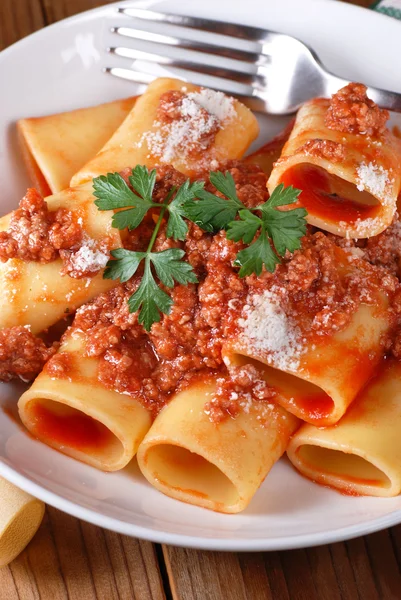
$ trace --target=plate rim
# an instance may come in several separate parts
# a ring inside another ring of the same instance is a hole
[[[319,532],[294,534],[281,537],[259,538],[255,539],[247,538],[204,537],[164,531],[160,528],[155,529],[111,517],[95,510],[87,508],[78,502],[70,500],[53,492],[14,469],[0,455],[0,475],[21,489],[49,505],[75,517],[101,527],[118,533],[153,542],[204,550],[231,551],[276,551],[305,548],[343,541],[376,532],[401,523],[401,508],[364,522]],[[0,52],[0,65],[15,49],[29,44],[33,38],[39,37],[49,30],[56,29],[69,23],[83,21],[89,16],[98,13],[109,13],[118,7],[144,3],[139,0],[124,0],[84,11],[46,26],[15,42]],[[341,3],[336,0],[309,0],[309,3],[319,4],[321,9],[323,4],[337,5],[340,10],[362,14],[362,10],[367,17],[368,9],[357,5]],[[390,19],[386,15],[370,12],[373,19]],[[146,4],[151,8],[158,1],[150,0]]]
[[[53,507],[92,524],[121,534],[157,543],[204,550],[253,552],[258,551],[277,551],[306,548],[349,540],[385,529],[401,523],[401,508],[384,516],[366,522],[321,532],[307,534],[297,534],[283,538],[241,539],[204,537],[173,533],[149,528],[117,519],[87,508],[76,502],[71,501],[30,480],[27,476],[20,474],[4,462],[0,456],[0,475],[24,491]]]

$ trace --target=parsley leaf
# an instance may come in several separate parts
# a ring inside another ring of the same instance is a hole
[[[173,287],[174,284],[174,280],[181,284],[197,283],[197,279],[190,264],[181,260],[185,254],[184,250],[176,248],[172,248],[156,253],[151,253],[149,256],[155,268],[157,275],[164,285],[168,287]]]
[[[193,199],[203,188],[203,182],[195,182],[191,184],[188,179],[178,190],[175,197],[168,206],[169,218],[167,227],[166,236],[174,239],[183,241],[188,231],[188,226],[183,217],[185,216],[184,208],[184,204]]]
[[[262,224],[262,220],[257,216],[248,210],[244,209],[239,211],[238,215],[241,220],[235,220],[230,222],[227,227],[227,238],[234,241],[238,241],[242,240],[246,245],[251,243]]]
[[[140,285],[133,295],[129,298],[128,303],[130,312],[140,311],[138,317],[138,322],[143,325],[146,331],[150,331],[151,327],[155,322],[159,322],[161,318],[161,313],[169,313],[171,309],[173,302],[170,296],[159,287],[155,281],[151,270],[150,259],[148,255],[145,260],[145,264],[144,273]]]
[[[246,248],[238,253],[234,264],[241,267],[239,273],[239,277],[245,277],[254,273],[259,276],[261,274],[263,265],[269,272],[274,272],[276,266],[280,261],[280,260],[273,251],[265,231],[263,228],[257,240],[251,244]]]
[[[234,220],[236,215],[241,208],[245,208],[237,197],[235,183],[231,173],[227,171],[226,174],[218,171],[210,173],[210,182],[227,198],[221,198],[203,189],[198,190],[195,197],[199,199],[188,200],[184,205],[184,210],[185,216],[207,232],[216,232],[220,230],[225,229],[230,221]]]
[[[292,252],[300,247],[300,239],[306,232],[306,222],[305,217],[307,213],[306,209],[301,207],[288,210],[277,210],[276,207],[289,205],[297,201],[300,191],[290,186],[286,188],[281,184],[276,187],[268,201],[256,208],[262,212],[262,218],[265,229],[270,237],[277,252],[280,256],[284,256],[287,250]]]
[[[228,171],[224,174],[219,171],[215,172],[211,172],[209,177],[211,182],[216,188],[219,191],[228,198],[233,201],[237,201],[240,205],[240,201],[237,196],[235,182],[230,172]]]
[[[111,210],[125,207],[134,206],[137,199],[137,197],[132,191],[119,173],[109,173],[106,175],[102,175],[93,179],[94,196],[98,199],[94,202],[100,211]]]
[[[133,170],[129,180],[132,186],[140,195],[143,199],[152,204],[152,196],[156,180],[156,169],[153,169],[149,172],[145,166],[137,165]]]
[[[301,191],[296,189],[291,185],[285,188],[283,182],[274,189],[272,194],[269,199],[265,204],[271,208],[275,208],[279,206],[289,205],[296,202]]]
[[[128,281],[132,277],[133,277],[137,270],[141,261],[145,258],[146,254],[145,252],[136,252],[120,248],[111,251],[111,255],[118,260],[109,260],[102,278],[115,280],[119,279],[122,282]]]
[[[146,251],[132,251],[122,248],[115,249],[111,253],[113,260],[108,261],[103,277],[107,279],[119,280],[125,282],[132,278],[137,272],[140,265],[144,264],[142,277],[138,288],[128,301],[130,312],[139,311],[138,320],[148,332],[153,323],[160,321],[162,313],[169,313],[173,302],[169,295],[159,287],[154,275],[167,287],[173,287],[175,282],[185,285],[189,283],[196,283],[197,279],[191,265],[183,260],[185,253],[181,248],[173,248],[159,252],[151,252],[164,218],[165,212],[169,213],[166,235],[183,241],[189,227],[183,217],[183,206],[186,201],[193,199],[198,192],[203,189],[203,182],[190,183],[188,179],[178,190],[171,188],[162,204],[154,202],[152,197],[156,180],[156,170],[149,171],[146,167],[139,165],[133,169],[129,180],[134,192],[130,188],[122,177],[117,172],[93,179],[95,202],[99,210],[117,210],[113,216],[113,226],[119,229],[133,229],[139,225],[149,209],[159,209],[160,213]],[[171,200],[176,191],[175,199]],[[118,210],[125,207],[127,210]]]
[[[112,226],[120,230],[125,228],[134,229],[139,226],[147,212],[153,205],[152,198],[149,192],[153,190],[156,174],[154,169],[148,176],[148,183],[145,183],[143,169],[147,169],[139,165],[132,170],[132,174],[129,178],[130,182],[133,186],[144,197],[140,197],[131,190],[123,178],[117,173],[97,177],[93,179],[94,195],[97,199],[95,203],[99,210],[115,210],[127,207],[132,207],[127,210],[116,212],[112,218]],[[134,185],[138,185],[138,190]]]
[[[185,216],[207,232],[216,232],[226,227],[228,223],[234,219],[239,209],[243,207],[239,201],[232,199],[223,199],[205,190],[200,190],[197,194],[198,200],[190,200],[186,202],[184,206]]]

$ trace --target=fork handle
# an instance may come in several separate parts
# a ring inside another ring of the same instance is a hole
[[[401,94],[369,86],[367,88],[367,96],[382,108],[397,112],[401,112]],[[343,87],[350,83],[349,81],[338,77],[326,71],[325,74],[325,81],[326,87],[324,96],[329,97]]]

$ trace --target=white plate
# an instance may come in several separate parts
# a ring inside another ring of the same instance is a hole
[[[298,475],[284,458],[275,466],[246,511],[238,515],[223,515],[187,505],[163,496],[144,481],[134,463],[127,469],[117,474],[105,474],[59,454],[27,436],[4,411],[0,411],[0,473],[17,485],[48,503],[80,518],[119,532],[160,542],[211,549],[240,550],[277,550],[332,542],[371,532],[401,522],[401,498],[383,499],[346,497],[328,489],[315,485]],[[15,207],[28,184],[16,144],[14,123],[20,117],[37,116],[107,101],[136,93],[133,84],[104,75],[100,69],[111,62],[103,49],[112,43],[109,27],[125,20],[117,16],[112,5],[79,15],[38,32],[0,54],[1,109],[0,114],[0,182],[2,213]],[[236,0],[164,0],[157,2],[137,2],[138,6],[152,6],[162,10],[230,20],[292,34],[310,44],[332,71],[343,77],[401,92],[401,79],[396,57],[401,55],[401,22],[360,8],[329,0],[251,0],[242,3]],[[21,387],[2,384],[0,388],[0,405],[16,404]],[[283,120],[264,117],[261,122],[266,140],[282,126]]]

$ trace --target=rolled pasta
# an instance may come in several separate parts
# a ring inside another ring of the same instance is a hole
[[[69,183],[73,175],[98,152],[121,124],[135,103],[137,97],[131,97],[92,107],[41,117],[21,119],[17,124],[20,145],[27,170],[33,185],[45,196],[56,193],[69,187]]]
[[[45,510],[44,503],[21,490],[0,476],[0,567],[7,565],[22,552],[35,534],[41,523]]]
[[[321,428],[305,425],[295,434],[288,448],[288,457],[295,467],[304,475],[315,481],[352,495],[364,495],[388,497],[398,495],[401,491],[401,364],[395,361],[384,362],[379,373],[364,389],[338,424],[333,427]]]
[[[160,78],[151,83],[117,131],[97,155],[75,174],[70,185],[76,185],[106,172],[120,171],[126,167],[140,164],[152,167],[157,164],[172,164],[176,169],[189,176],[196,174],[201,169],[213,169],[221,160],[241,158],[258,133],[257,121],[252,112],[238,101],[221,93],[205,89],[174,79]]]
[[[384,353],[384,338],[391,326],[391,315],[388,310],[389,300],[386,294],[372,288],[369,292],[372,296],[368,305],[359,299],[347,325],[338,331],[334,330],[322,335],[315,332],[307,333],[313,322],[314,314],[305,313],[300,316],[305,322],[302,334],[295,316],[290,311],[288,315],[282,306],[282,297],[269,290],[254,294],[248,298],[237,324],[237,329],[223,346],[224,359],[228,367],[237,360],[237,355],[245,356],[258,362],[262,367],[263,377],[276,391],[275,401],[301,419],[318,426],[326,426],[336,423],[344,414],[350,404],[375,372]],[[343,269],[343,277],[348,277],[355,267],[350,264],[341,263],[345,257],[340,250],[337,254],[339,269]],[[363,275],[363,264],[360,260],[358,267]]]
[[[161,492],[179,500],[224,513],[237,513],[246,507],[271,468],[284,452],[290,436],[298,426],[298,420],[280,407],[269,403],[255,402],[235,418],[229,418],[219,423],[212,423],[205,411],[205,404],[213,395],[217,383],[212,379],[206,382],[196,382],[187,389],[176,394],[158,416],[140,446],[138,452],[138,464],[146,479]]]
[[[0,328],[29,325],[33,333],[40,332],[52,325],[85,302],[115,285],[113,281],[102,279],[103,269],[93,277],[76,279],[67,275],[61,276],[62,262],[60,258],[48,263],[43,263],[13,258],[4,263],[0,263],[0,303],[2,308],[0,316]],[[122,246],[120,231],[111,227],[111,215],[109,211],[99,212],[94,203],[92,183],[75,188],[70,188],[48,198],[46,203],[51,211],[63,207],[73,212],[82,224],[82,228],[90,243],[101,243],[106,240],[110,249]],[[87,258],[102,258],[103,267],[108,256],[93,253],[88,246]],[[0,230],[5,231],[9,226],[10,214],[0,219]]]
[[[97,377],[98,359],[85,356],[84,338],[77,331],[62,343],[58,354],[49,361],[30,389],[21,396],[18,405],[20,418],[31,434],[52,447],[74,458],[105,471],[115,471],[124,468],[135,454],[139,445],[150,426],[151,420],[149,412],[137,401],[107,388],[100,383]]]
[[[338,235],[357,239],[377,235],[390,225],[396,210],[396,204],[401,184],[401,152],[400,141],[387,129],[367,135],[363,131],[356,133],[327,126],[327,116],[331,105],[330,100],[318,98],[305,103],[298,112],[293,130],[269,178],[268,187],[271,193],[278,184],[291,185],[301,190],[300,202],[308,211],[307,221],[311,224]]]

